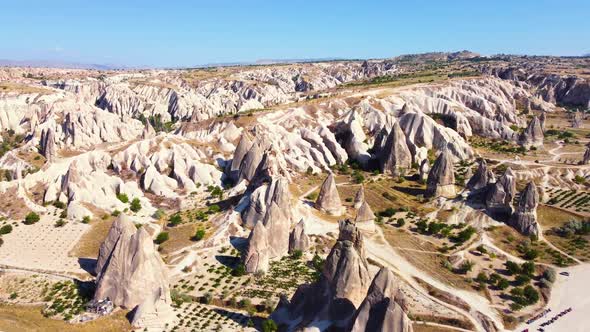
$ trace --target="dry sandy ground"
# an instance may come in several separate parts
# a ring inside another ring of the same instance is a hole
[[[555,284],[550,300],[546,308],[551,309],[550,313],[529,325],[523,324],[516,329],[516,331],[521,331],[528,328],[531,331],[537,331],[541,324],[549,320],[565,309],[572,308],[572,311],[559,318],[552,324],[544,328],[545,331],[558,332],[585,332],[589,330],[590,326],[590,287],[587,286],[590,279],[590,265],[584,264],[573,267],[564,269],[559,271],[566,271],[570,273],[569,277],[559,275],[558,279]]]
[[[64,227],[54,227],[55,219],[47,216],[43,216],[40,222],[32,225],[25,225],[21,223],[18,227],[14,227],[12,232],[3,236],[4,243],[0,248],[0,264],[9,266],[10,267],[52,271],[62,273],[86,273],[80,266],[77,257],[69,257],[68,254],[89,226],[78,222],[68,222]]]

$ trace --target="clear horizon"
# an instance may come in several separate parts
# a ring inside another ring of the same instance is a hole
[[[424,1],[419,4],[372,1],[360,3],[341,1],[278,3],[267,1],[251,1],[247,3],[226,0],[207,2],[176,1],[172,3],[146,1],[122,4],[111,0],[99,2],[59,1],[24,1],[5,3],[0,16],[0,25],[5,33],[0,49],[0,60],[39,61],[110,65],[126,67],[185,67],[224,63],[250,63],[263,59],[275,60],[336,58],[353,59],[386,58],[404,54],[468,50],[485,55],[498,54],[512,54],[578,56],[589,53],[590,20],[586,17],[590,9],[590,2],[568,0],[567,5],[553,1],[497,1],[490,3],[477,3],[461,0],[446,4],[439,1]]]

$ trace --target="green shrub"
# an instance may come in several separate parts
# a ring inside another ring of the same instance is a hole
[[[265,332],[274,332],[278,331],[278,327],[276,323],[271,319],[268,319],[264,321],[262,325],[262,331]]]
[[[303,253],[301,250],[294,250],[291,256],[294,259],[300,259],[302,257]]]
[[[61,219],[60,218],[57,222],[56,220],[55,227],[62,227],[66,224],[65,220]]]
[[[117,199],[118,199],[123,203],[127,203],[129,202],[129,198],[128,198],[127,194],[123,193],[117,194]]]
[[[53,204],[53,206],[60,209],[64,209],[66,207],[65,203],[64,203],[60,201],[54,201]]]
[[[134,198],[131,203],[130,206],[130,210],[134,212],[136,212],[140,211],[142,207],[141,204],[140,200],[138,198]]]
[[[198,229],[193,237],[193,241],[199,241],[203,239],[206,233],[204,229]]]
[[[24,221],[24,224],[29,225],[33,224],[39,221],[40,220],[40,216],[36,213],[35,212],[31,212],[27,214]]]
[[[0,235],[8,234],[12,232],[13,228],[11,225],[5,225],[0,228]]]
[[[158,234],[154,242],[158,244],[161,244],[169,240],[169,233],[167,232],[162,232]]]
[[[121,211],[117,210],[115,210],[110,214],[114,217],[118,217],[121,213]]]
[[[164,217],[166,213],[161,209],[157,209],[153,216],[154,218],[159,220],[160,219]]]
[[[242,276],[246,273],[244,265],[240,263],[232,270],[231,274],[236,277],[238,277]]]
[[[87,224],[91,221],[91,217],[89,216],[84,216],[82,220],[82,223]]]
[[[176,213],[169,218],[169,222],[172,226],[176,226],[182,223],[182,216],[178,213]]]
[[[221,210],[220,206],[216,204],[215,204],[208,206],[208,213],[210,213],[211,214],[220,212]]]

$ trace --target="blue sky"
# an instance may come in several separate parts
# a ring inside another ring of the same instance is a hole
[[[170,1],[132,0],[72,1],[15,1],[3,0],[0,6],[0,59],[23,60],[46,60],[138,66],[189,66],[208,63],[251,61],[259,59],[293,59],[335,57],[350,58],[378,58],[431,51],[453,51],[467,49],[484,54],[508,53],[525,54],[579,55],[590,52],[590,1],[501,0],[489,1],[470,0],[404,1],[264,1],[252,0]]]

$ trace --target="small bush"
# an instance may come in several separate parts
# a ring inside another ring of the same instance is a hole
[[[167,232],[162,232],[158,234],[154,242],[158,244],[161,244],[169,240],[169,233]]]
[[[64,209],[66,206],[66,204],[60,201],[54,201],[53,204],[53,206],[60,209]]]
[[[178,213],[176,213],[169,218],[169,222],[172,226],[176,226],[182,223],[182,216]]]
[[[278,331],[278,327],[276,323],[271,319],[268,319],[264,321],[262,325],[262,331],[265,332],[274,332]]]
[[[91,221],[91,217],[89,216],[84,216],[82,220],[82,223],[87,224]]]
[[[130,206],[130,210],[134,212],[136,212],[140,211],[142,207],[141,204],[140,200],[138,198],[134,198],[131,203]]]
[[[121,211],[117,210],[115,210],[110,214],[114,217],[118,217],[121,213]]]
[[[304,253],[300,250],[294,250],[291,256],[293,259],[297,259],[297,260],[301,258],[303,254]]]
[[[8,234],[12,232],[13,228],[11,225],[5,225],[0,228],[0,235]]]
[[[128,198],[127,194],[123,193],[119,193],[121,194],[117,194],[117,199],[118,199],[123,203],[127,203],[129,202],[129,198]]]
[[[242,276],[246,273],[244,265],[240,263],[232,270],[231,274],[236,277],[238,277]]]
[[[66,224],[65,220],[61,219],[60,218],[57,222],[56,220],[55,227],[62,227]]]
[[[29,225],[33,224],[39,221],[40,220],[40,216],[36,213],[35,212],[31,212],[25,216],[24,224]]]
[[[206,233],[204,229],[198,229],[192,239],[194,240],[192,241],[199,241],[203,239]]]

